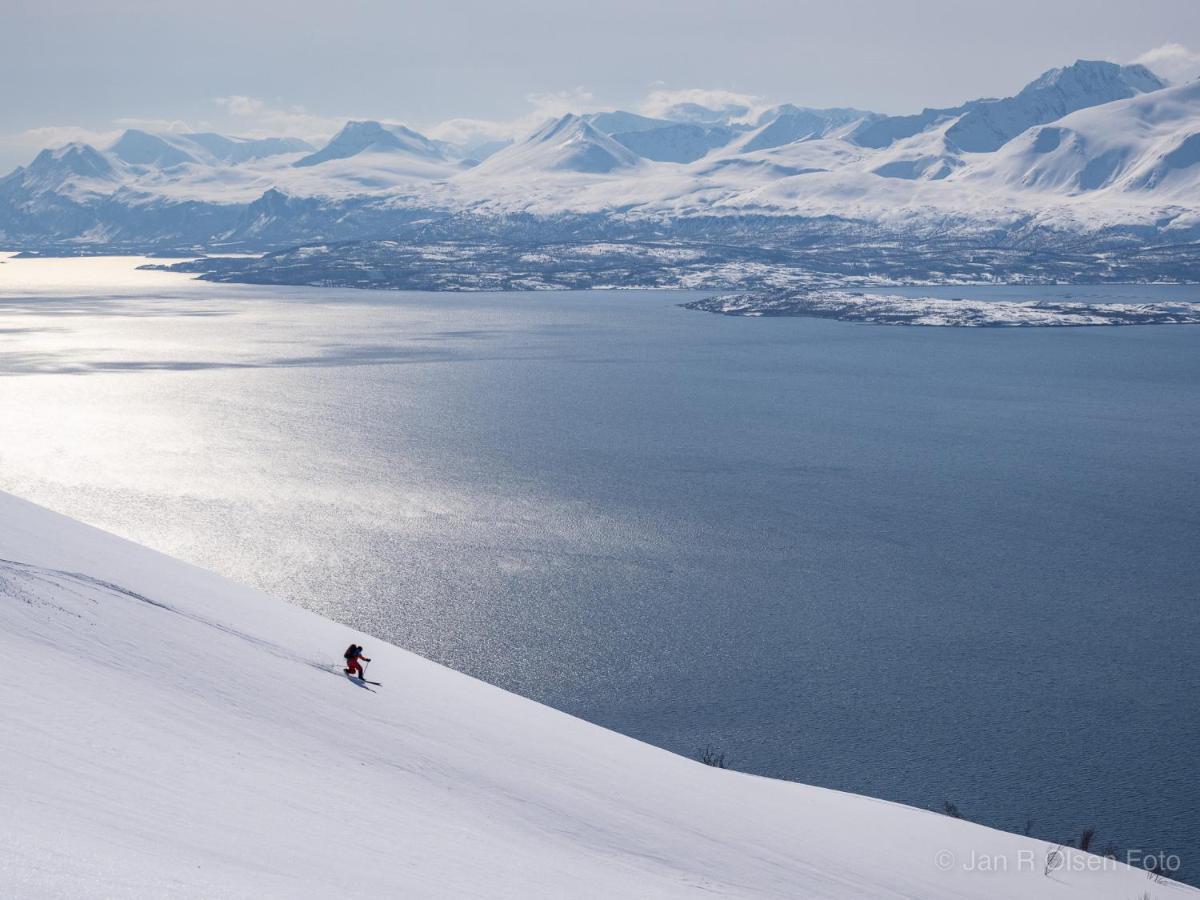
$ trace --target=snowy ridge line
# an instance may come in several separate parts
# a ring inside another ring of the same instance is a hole
[[[1137,304],[1119,303],[1106,304],[1065,301],[983,301],[861,293],[839,290],[786,290],[718,295],[682,304],[686,308],[732,316],[759,317],[803,316],[873,324],[948,327],[1067,327],[1183,324],[1200,324],[1200,302],[1181,302]]]
[[[1133,867],[1067,849],[1060,869],[1044,874],[1045,843],[896,803],[703,766],[472,679],[300,609],[0,492],[0,656],[14,661],[0,690],[0,897],[321,898],[342,895],[350,877],[358,894],[375,897],[600,898],[623,897],[854,898],[1128,900],[1149,888],[1156,897],[1200,897],[1200,892],[1171,882],[1153,883]],[[352,640],[363,643],[388,689],[370,694],[310,661],[338,653]],[[1006,868],[979,869],[981,857]]]

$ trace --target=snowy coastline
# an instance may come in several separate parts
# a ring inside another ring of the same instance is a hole
[[[685,308],[735,316],[760,317],[805,316],[875,324],[946,327],[1062,327],[1164,324],[1200,324],[1200,302],[1182,302],[1134,304],[1049,301],[985,301],[861,293],[837,290],[817,291],[793,291],[786,290],[717,295],[683,304]]]

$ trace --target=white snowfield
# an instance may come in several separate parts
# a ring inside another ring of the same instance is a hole
[[[0,494],[0,647],[8,666],[0,693],[0,897],[510,897],[1079,898],[1185,897],[1198,893],[1179,885],[1152,882],[1142,871],[1068,851],[1064,867],[1044,875],[1044,843],[891,803],[707,767],[506,693],[322,618],[7,495]],[[340,653],[354,638],[365,644],[377,690],[355,684],[338,672]]]

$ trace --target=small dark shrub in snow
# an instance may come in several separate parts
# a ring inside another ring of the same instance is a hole
[[[1053,872],[1060,868],[1064,860],[1064,855],[1060,846],[1054,845],[1050,845],[1047,849],[1043,875],[1048,876]]]
[[[1079,849],[1085,852],[1090,852],[1090,848],[1095,836],[1096,831],[1095,827],[1089,826],[1082,831],[1078,845]]]
[[[711,746],[706,746],[698,751],[697,757],[699,761],[706,765],[718,768],[726,768],[725,761],[725,754],[716,752]]]
[[[955,804],[948,800],[944,800],[942,811],[947,815],[954,818],[961,819],[964,817]]]

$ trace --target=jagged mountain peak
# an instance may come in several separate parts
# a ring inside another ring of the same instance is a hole
[[[60,147],[40,151],[28,168],[30,170],[41,169],[53,166],[61,170],[69,170],[77,174],[97,175],[112,172],[112,166],[102,153],[89,144],[82,142],[70,142]]]
[[[1142,65],[1124,66],[1109,62],[1080,60],[1070,66],[1049,70],[1022,89],[1015,97],[977,102],[966,106],[961,118],[946,133],[947,140],[967,152],[992,152],[1032,126],[1048,123],[1078,110],[1094,107],[1164,88],[1166,84]]]
[[[72,142],[57,148],[42,150],[27,167],[18,168],[9,178],[18,180],[25,189],[39,194],[49,191],[64,191],[68,185],[78,184],[80,180],[96,182],[115,181],[118,172],[112,160],[92,146],[81,142]]]
[[[1130,90],[1127,96],[1162,89],[1167,83],[1145,66],[1138,64],[1122,65],[1108,61],[1081,59],[1069,66],[1059,67],[1048,70],[1028,84],[1018,93],[1018,97],[1049,90],[1067,91],[1083,95],[1094,93],[1103,86],[1122,84]]]

